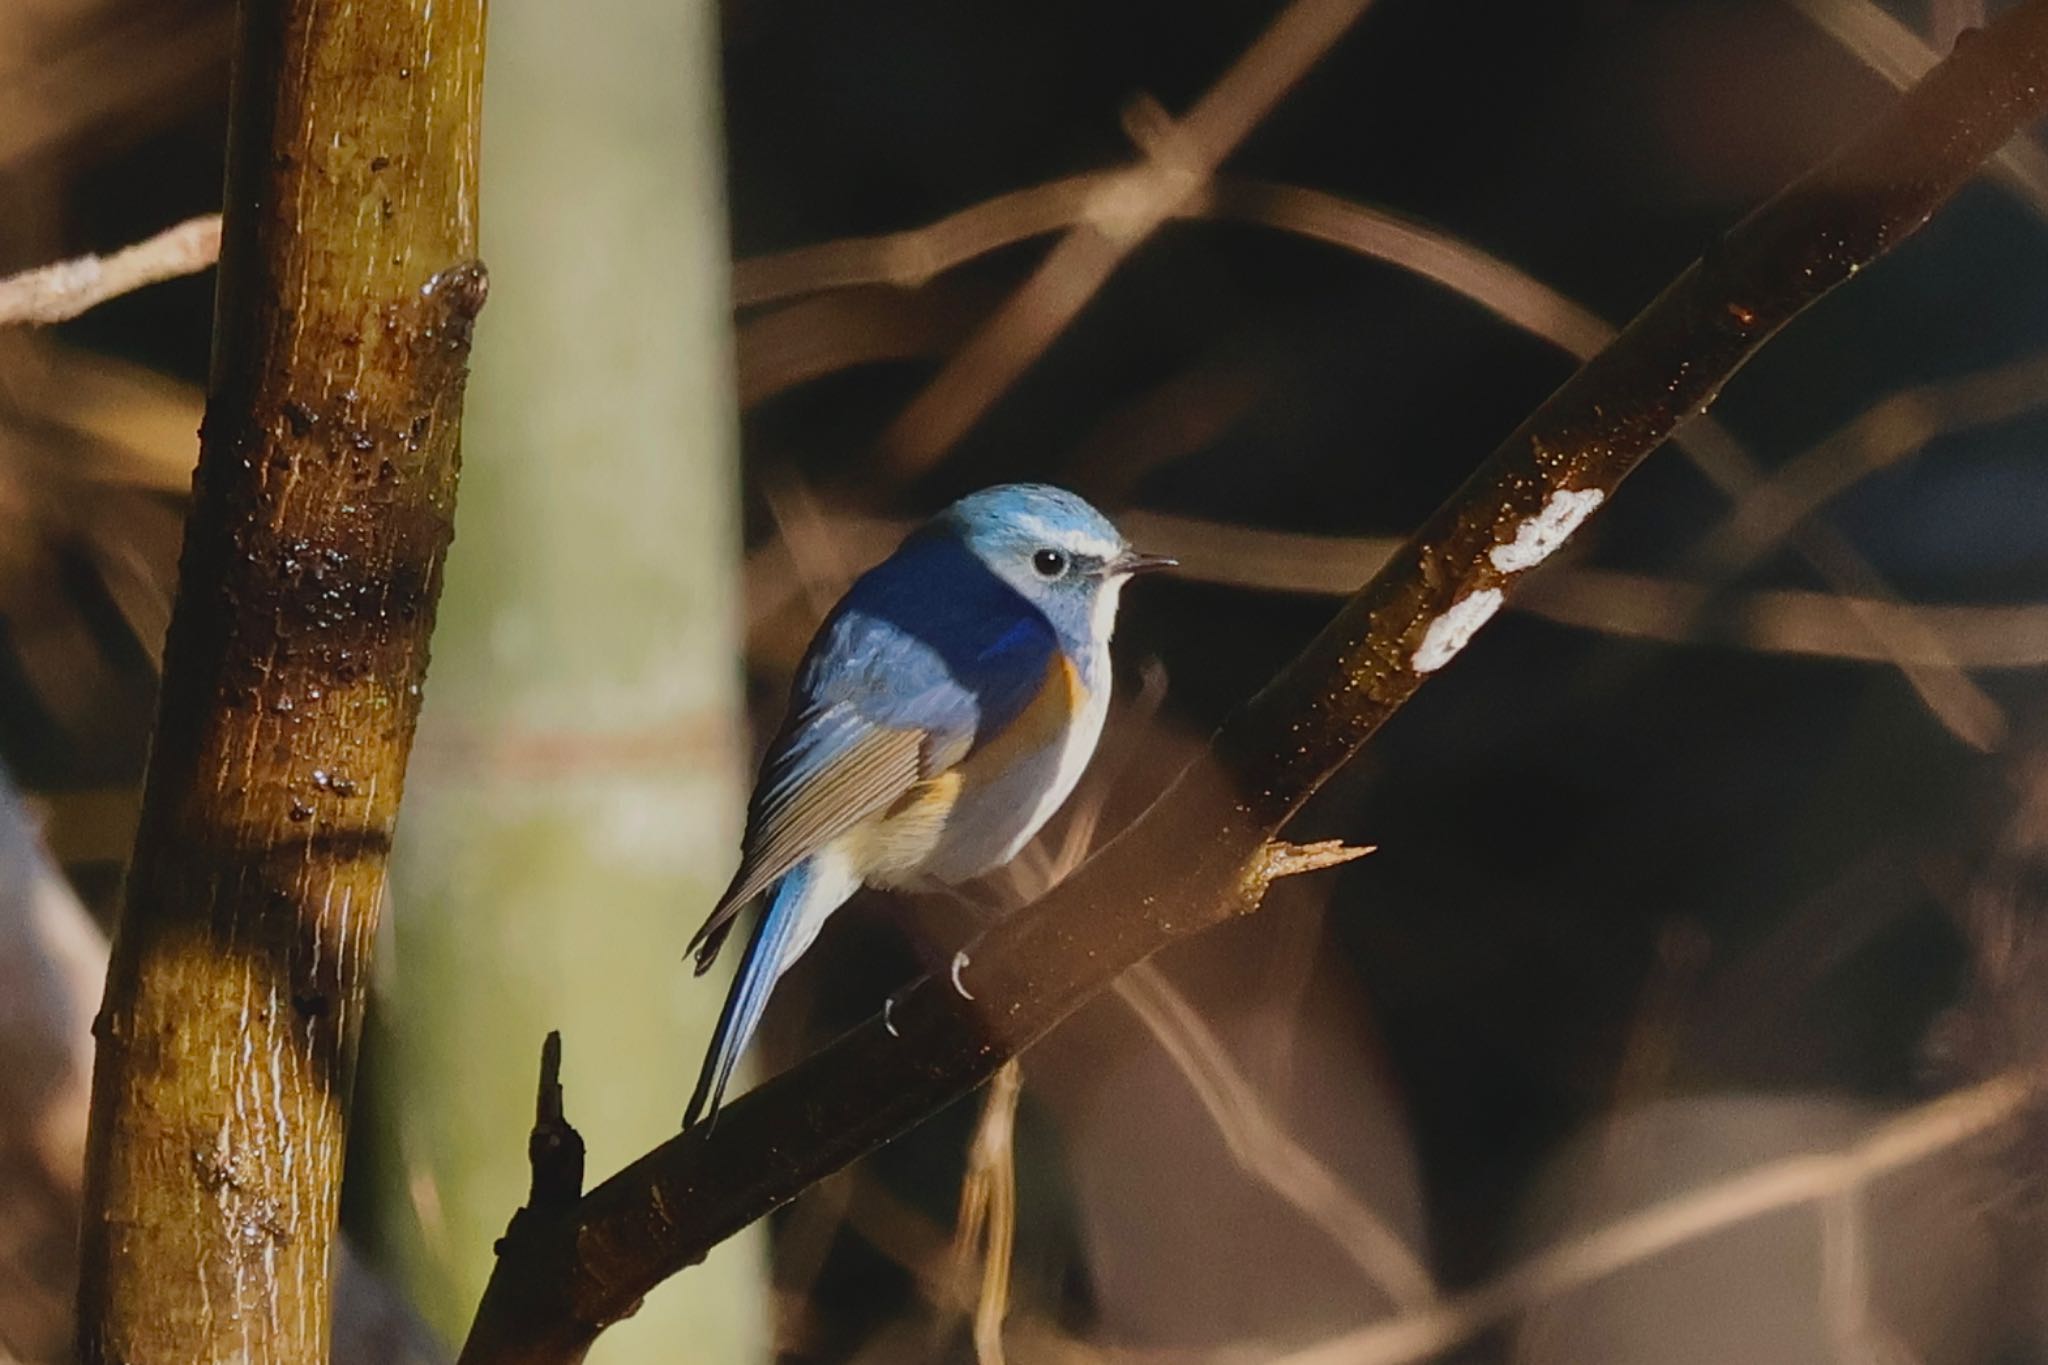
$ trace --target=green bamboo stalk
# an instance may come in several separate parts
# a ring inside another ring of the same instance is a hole
[[[714,10],[709,0],[596,0],[584,5],[498,5],[489,35],[487,247],[494,265],[493,332],[480,342],[469,410],[466,485],[418,765],[394,879],[396,939],[388,1002],[377,1027],[375,1200],[384,1241],[431,1322],[458,1337],[491,1271],[490,1247],[524,1194],[534,1060],[547,1029],[565,1033],[568,1098],[598,1170],[610,1170],[676,1129],[696,1060],[722,997],[717,983],[692,981],[679,953],[695,916],[714,900],[736,854],[745,750],[737,608],[738,509]],[[764,1252],[757,1241],[718,1256],[693,1283],[651,1299],[608,1347],[610,1360],[743,1362],[766,1357]]]

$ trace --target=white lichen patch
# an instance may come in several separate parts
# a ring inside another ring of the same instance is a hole
[[[1420,646],[1412,656],[1411,667],[1418,674],[1432,673],[1451,661],[1503,604],[1503,593],[1497,589],[1484,589],[1461,598],[1431,623]]]
[[[1494,567],[1504,573],[1517,573],[1536,567],[1563,545],[1570,536],[1604,501],[1604,493],[1599,489],[1557,491],[1537,514],[1521,522],[1511,543],[1494,547],[1489,556]]]

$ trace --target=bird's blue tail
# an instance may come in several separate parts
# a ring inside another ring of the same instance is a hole
[[[773,987],[785,964],[786,952],[802,918],[803,904],[815,874],[808,860],[784,876],[770,894],[736,973],[685,1116],[684,1128],[695,1125],[701,1114],[708,1122],[714,1119],[736,1064],[758,1026]]]

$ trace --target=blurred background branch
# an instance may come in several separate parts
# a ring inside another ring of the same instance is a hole
[[[1400,267],[1462,294],[1583,361],[1612,339],[1615,329],[1582,307],[1509,265],[1424,223],[1306,188],[1224,179],[1178,195],[1161,212],[1244,220],[1324,241]],[[991,200],[927,226],[882,238],[821,244],[736,266],[738,297],[753,302],[865,284],[916,285],[935,273],[1068,221],[1087,227],[1100,204],[1147,194],[1146,170],[1141,168],[1057,182]],[[1905,677],[1945,726],[1973,748],[1990,749],[2002,738],[2007,724],[1996,703],[1968,677],[1938,635],[1921,628],[1915,615],[1900,612],[1890,587],[1853,547],[1826,527],[1794,517],[1769,544],[1789,536],[1806,560],[1831,583],[1866,637]],[[876,333],[865,313],[842,321],[815,304],[799,304],[751,323],[740,339],[749,372],[765,376],[743,394],[750,401],[876,356]],[[1747,507],[1758,497],[1762,476],[1755,458],[1721,425],[1704,416],[1678,437],[1681,448],[1727,497]],[[990,370],[992,387],[1016,378],[1013,372]]]
[[[915,474],[942,457],[952,444],[1078,315],[1123,260],[1189,197],[1367,8],[1371,0],[1290,0],[1285,9],[1177,122],[1147,99],[1132,105],[1125,124],[1146,160],[1142,170],[1084,201],[1082,226],[1064,236],[1030,277],[946,362],[881,437],[891,472],[901,478]]]
[[[1435,1305],[1278,1359],[1278,1365],[1398,1365],[1432,1358],[1468,1340],[1495,1323],[1687,1243],[1785,1208],[1814,1207],[1822,1219],[1831,1205],[1855,1195],[1899,1169],[1940,1155],[2015,1120],[2035,1098],[2041,1081],[2037,1074],[2004,1074],[1888,1120],[1857,1143],[1838,1152],[1794,1157],[1752,1169],[1716,1185],[1679,1195],[1528,1260],[1497,1279]]]

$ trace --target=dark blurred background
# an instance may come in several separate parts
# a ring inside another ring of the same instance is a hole
[[[1279,1359],[1364,1325],[1402,1299],[1272,1174],[1303,1155],[1454,1291],[1624,1210],[1788,1153],[1840,1149],[1879,1118],[2033,1057],[2042,863],[2048,647],[2048,200],[2032,146],[1964,191],[1917,239],[1791,326],[1731,387],[1712,415],[1752,463],[1747,477],[1673,447],[1655,456],[1534,593],[1430,685],[1304,815],[1300,835],[1377,844],[1374,857],[1277,892],[1267,912],[1170,953],[1156,967],[1287,1143],[1238,1147],[1126,997],[1100,1000],[1024,1061],[1008,1352],[1015,1360]],[[736,310],[745,632],[753,728],[769,726],[817,609],[907,521],[988,482],[1046,478],[1093,496],[1189,569],[1131,594],[1118,638],[1123,700],[1079,810],[1125,820],[1322,624],[1373,548],[1416,525],[1573,366],[1562,303],[1549,340],[1501,318],[1478,271],[1461,291],[1344,247],[1218,209],[1165,221],[955,444],[925,452],[899,415],[1048,253],[1049,234],[1026,234],[914,286],[807,287]],[[1942,48],[1983,15],[1964,0],[1376,1],[1222,163],[1219,182],[1314,189],[1488,254],[1604,321],[1623,322],[1744,213],[1890,107],[1899,33]],[[1134,163],[1124,112],[1141,97],[1181,114],[1275,21],[1274,1],[728,0],[718,14],[730,255],[742,264],[825,242],[913,229],[1002,194]],[[94,917],[108,919],[130,830],[207,347],[211,274],[150,287],[50,330],[0,329],[0,752]],[[1469,1360],[2048,1361],[2033,1190],[2041,1164],[2025,1126],[1873,1182],[1859,1318],[1811,1208],[1758,1220],[1515,1316],[1455,1348]],[[17,0],[0,19],[0,273],[122,245],[219,203],[228,7],[115,0]],[[946,1249],[978,1105],[965,1105],[809,1196],[777,1221],[770,1311],[788,1360],[974,1359]],[[770,1057],[787,1062],[965,940],[974,911],[870,896],[834,924],[770,1014]],[[682,1101],[695,1038],[639,1083]],[[700,910],[679,904],[669,937],[623,951],[673,957]],[[352,1217],[374,1247],[379,1216],[352,1190]]]

